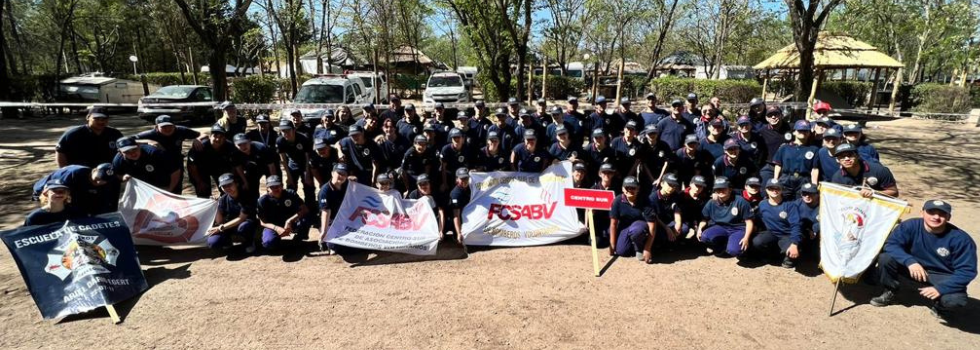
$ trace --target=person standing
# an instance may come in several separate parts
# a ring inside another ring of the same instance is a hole
[[[525,142],[514,147],[511,157],[511,162],[514,171],[523,172],[541,172],[550,165],[552,164],[552,156],[542,147],[537,147],[537,136],[534,130],[525,130],[524,137]]]
[[[218,125],[213,125],[207,140],[202,142],[203,146],[200,151],[192,148],[187,155],[187,168],[190,179],[195,188],[196,195],[200,198],[211,198],[211,180],[217,183],[220,175],[226,173],[231,173],[236,175],[243,190],[249,191],[248,184],[244,174],[244,162],[233,144],[226,139],[226,132],[224,128]]]
[[[375,141],[367,138],[362,127],[355,125],[349,127],[348,136],[339,142],[340,154],[340,161],[346,163],[356,182],[369,186],[371,186],[373,181],[380,169],[382,153],[381,150]]]
[[[116,141],[124,136],[119,130],[108,126],[108,116],[98,112],[90,112],[86,117],[86,124],[69,129],[63,134],[55,146],[57,167],[61,168],[70,165],[79,165],[92,168],[104,163],[111,163],[116,155]]]
[[[256,200],[259,196],[260,180],[264,176],[276,175],[276,164],[274,160],[278,156],[260,142],[252,141],[244,134],[238,134],[234,136],[233,141],[239,153],[243,166],[244,175],[247,183],[246,190],[241,190],[247,193],[248,197]]]
[[[278,136],[271,124],[269,117],[265,114],[256,115],[255,121],[258,127],[257,129],[249,130],[246,134],[251,141],[259,142],[268,149],[271,153],[275,155],[273,158],[275,169],[275,173],[274,174],[282,176],[281,161],[278,155],[279,153],[276,144]]]
[[[684,109],[684,103],[680,100],[674,100],[671,104],[672,108],[669,118],[663,118],[656,124],[660,134],[660,139],[668,144],[668,145],[673,152],[683,147],[683,141],[685,136],[694,132],[694,127],[688,120],[683,117]]]
[[[245,133],[247,128],[247,121],[245,118],[238,115],[238,111],[233,102],[226,101],[218,105],[218,110],[223,114],[216,124],[220,126],[225,130],[228,137],[232,137],[239,133]]]
[[[200,151],[203,147],[202,140],[204,137],[198,131],[182,126],[174,125],[170,116],[166,115],[160,115],[155,120],[155,128],[138,133],[135,137],[138,142],[145,142],[163,151],[167,157],[179,166],[180,174],[175,194],[181,194],[184,173],[184,156],[182,147],[185,140],[192,140],[191,147]]]

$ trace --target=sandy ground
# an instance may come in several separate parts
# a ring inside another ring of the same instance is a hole
[[[629,258],[613,261],[600,279],[593,277],[589,249],[582,241],[532,248],[472,250],[467,257],[457,246],[444,246],[437,256],[425,260],[389,254],[342,258],[310,255],[312,241],[284,255],[249,257],[216,255],[205,249],[140,248],[140,259],[151,288],[139,297],[117,306],[125,322],[113,326],[103,310],[55,323],[42,320],[7,249],[0,250],[0,348],[179,348],[383,348],[406,349],[441,348],[545,348],[560,349],[609,348],[768,349],[797,348],[824,349],[980,349],[980,303],[976,298],[947,325],[940,324],[911,289],[902,293],[897,306],[872,308],[867,301],[880,291],[862,284],[844,286],[837,303],[838,315],[827,317],[834,288],[811,261],[793,271],[770,265],[741,267],[734,260],[709,257],[683,251],[664,254],[658,264],[646,265]],[[869,133],[898,179],[902,194],[917,209],[926,198],[942,197],[954,202],[953,221],[977,237],[980,225],[976,185],[980,182],[980,145],[973,125],[910,120],[872,124]],[[81,123],[81,117],[0,121],[0,228],[16,227],[33,204],[28,201],[30,183],[54,168],[52,151],[55,140],[67,127]],[[116,117],[110,122],[128,135],[149,126],[134,118]],[[970,294],[980,293],[980,283],[971,283]]]

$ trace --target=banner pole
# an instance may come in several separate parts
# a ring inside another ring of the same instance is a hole
[[[109,304],[108,305],[104,305],[109,314],[110,318],[114,324],[118,324],[121,323],[121,319],[118,314],[113,305]]]
[[[599,278],[600,274],[600,270],[599,261],[595,228],[592,209],[586,209],[587,225],[589,229],[592,254],[592,258],[594,270],[594,276]]]
[[[834,310],[837,297],[839,293],[839,290],[841,282],[841,278],[838,278],[838,279],[835,285],[834,295],[833,296],[830,311],[828,317],[832,317],[833,315]]]

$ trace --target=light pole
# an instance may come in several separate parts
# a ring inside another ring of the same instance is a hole
[[[138,75],[136,63],[137,63],[138,59],[136,55],[131,55],[129,58],[129,60],[133,63],[134,71],[134,75]]]

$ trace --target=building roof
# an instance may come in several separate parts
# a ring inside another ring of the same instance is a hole
[[[848,36],[825,33],[820,33],[814,53],[815,67],[820,68],[898,68],[905,67],[902,63],[879,51],[871,45]],[[800,63],[799,54],[794,43],[779,50],[772,56],[754,66],[755,69],[791,69],[798,68]]]

